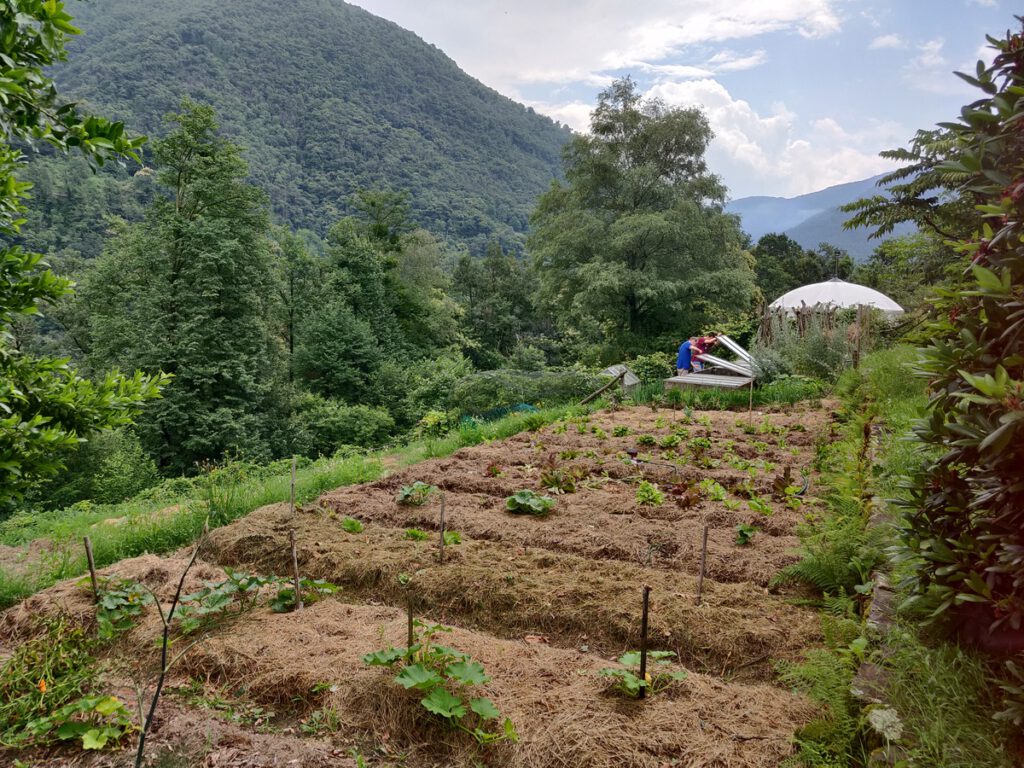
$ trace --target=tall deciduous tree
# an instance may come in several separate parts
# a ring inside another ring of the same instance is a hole
[[[164,377],[107,375],[99,384],[84,379],[63,359],[27,356],[12,343],[11,327],[18,317],[40,313],[43,307],[70,293],[70,282],[51,273],[39,254],[27,252],[13,244],[21,235],[25,207],[23,201],[30,185],[17,177],[23,158],[11,143],[33,139],[43,141],[63,151],[76,146],[96,163],[112,156],[131,156],[144,139],[127,136],[122,124],[79,114],[74,105],[61,103],[44,69],[64,59],[65,36],[78,33],[60,1],[6,0],[0,3],[0,505],[18,498],[34,481],[55,475],[62,467],[67,451],[98,430],[129,422],[143,401],[157,396]]]
[[[275,355],[270,329],[273,290],[265,196],[246,182],[247,168],[235,145],[218,135],[214,114],[210,107],[185,103],[183,113],[171,117],[177,128],[164,140],[153,143],[159,182],[167,194],[151,205],[145,223],[124,227],[83,283],[82,298],[88,303],[93,361],[101,366],[129,362],[147,369],[171,372],[176,377],[162,401],[148,410],[141,424],[143,440],[166,472],[191,471],[197,461],[215,459],[230,451],[256,456],[266,453],[265,437]]]
[[[575,136],[567,147],[564,160],[567,184],[556,183],[541,199],[532,220],[534,230],[529,244],[541,279],[541,298],[559,311],[566,326],[590,327],[589,333],[605,343],[604,357],[615,357],[664,346],[676,337],[690,335],[730,316],[748,311],[756,294],[751,256],[742,249],[743,238],[736,220],[722,212],[725,191],[717,177],[707,171],[704,154],[712,134],[706,118],[697,108],[670,108],[658,100],[642,100],[633,81],[624,78],[601,93],[591,121],[591,134]]]

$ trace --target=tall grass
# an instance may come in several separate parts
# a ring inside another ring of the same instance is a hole
[[[0,523],[0,542],[13,547],[46,538],[52,547],[24,573],[0,571],[0,607],[7,606],[62,579],[82,575],[87,569],[81,537],[90,536],[98,568],[145,553],[166,553],[194,541],[208,521],[211,528],[227,524],[262,506],[287,500],[290,494],[290,469],[287,462],[276,462],[274,474],[258,467],[251,471],[214,471],[206,479],[165,483],[168,493],[145,493],[130,501],[114,505],[77,504],[67,509],[37,514],[16,516]],[[303,460],[297,472],[296,493],[298,503],[308,502],[331,488],[373,481],[385,471],[384,456],[403,466],[434,457],[446,456],[463,447],[505,438],[522,431],[537,429],[556,420],[600,407],[601,403],[585,408],[571,406],[555,407],[527,413],[513,413],[490,423],[467,422],[445,437],[413,441],[390,452],[380,451],[364,456],[338,456],[311,462]]]

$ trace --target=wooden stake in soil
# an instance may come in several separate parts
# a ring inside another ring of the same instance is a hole
[[[293,573],[295,600],[296,610],[302,610],[304,606],[302,598],[299,570],[297,559],[297,550],[295,533],[295,529],[290,529],[289,536],[293,569]]]
[[[696,605],[700,606],[702,597],[702,590],[706,567],[706,560],[709,526],[705,524],[703,530],[699,575],[696,598]]]
[[[99,595],[98,582],[90,537],[85,535],[84,540],[84,544],[94,597],[96,602],[99,603]]]
[[[441,496],[440,509],[439,554],[439,562],[444,563],[444,558],[445,508],[445,498],[443,492]]]
[[[639,674],[642,684],[639,690],[638,698],[645,699],[646,687],[647,651],[648,641],[648,617],[650,586],[646,585],[643,588],[641,629],[640,652],[640,670]]]
[[[752,378],[749,385],[749,392],[748,415],[748,426],[752,425],[752,417],[753,395],[753,386],[754,382]]]
[[[414,644],[414,629],[413,606],[413,598],[411,590],[407,590],[407,606],[408,622],[407,633],[408,635],[407,648],[411,648]]]
[[[291,465],[290,492],[290,511],[293,519],[296,512],[296,485],[297,463],[297,459],[295,455],[293,455]]]

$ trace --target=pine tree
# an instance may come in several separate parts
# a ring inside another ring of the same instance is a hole
[[[128,361],[147,370],[163,370],[176,376],[161,402],[147,412],[141,424],[143,440],[165,472],[178,473],[192,470],[197,462],[219,459],[227,451],[253,457],[267,455],[268,412],[277,356],[270,328],[274,287],[267,236],[269,227],[264,193],[245,182],[248,170],[237,146],[219,136],[212,108],[185,102],[182,114],[170,116],[177,127],[166,139],[153,143],[160,186],[168,192],[150,207],[145,223],[124,227],[87,277],[82,292],[90,320],[91,356],[95,365],[117,365]]]

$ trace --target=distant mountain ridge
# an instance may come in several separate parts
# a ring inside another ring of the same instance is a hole
[[[321,231],[346,212],[348,197],[359,188],[380,187],[409,191],[414,220],[437,234],[466,242],[479,251],[492,237],[511,247],[521,245],[536,198],[561,174],[561,149],[571,136],[569,130],[488,88],[459,69],[442,51],[397,25],[339,0],[105,0],[69,5],[83,34],[69,42],[69,60],[52,69],[60,90],[67,97],[82,100],[98,113],[124,120],[132,130],[157,137],[166,131],[161,119],[187,96],[215,106],[224,133],[245,146],[253,180],[269,193],[274,211],[289,224]]]
[[[784,233],[806,248],[813,248],[823,241],[846,250],[856,261],[865,261],[881,241],[868,239],[869,229],[844,230],[843,223],[852,216],[839,210],[841,206],[861,198],[879,194],[877,182],[882,178],[882,174],[866,179],[833,186],[814,192],[791,198],[755,196],[736,199],[726,204],[726,210],[741,217],[742,228],[755,242],[767,233]],[[902,225],[897,227],[892,236],[898,236],[913,233],[913,225]]]

